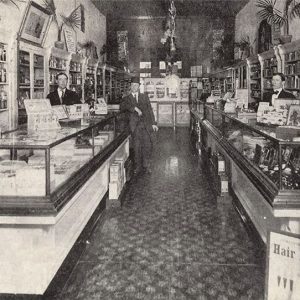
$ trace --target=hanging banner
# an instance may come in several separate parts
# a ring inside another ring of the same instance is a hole
[[[118,57],[119,61],[128,62],[128,31],[117,31],[118,52]]]
[[[66,40],[67,51],[71,53],[76,53],[76,48],[75,33],[72,29],[68,28],[64,28],[65,42]]]
[[[271,231],[269,234],[268,245],[266,290],[266,300],[300,300],[300,236],[283,232],[275,232]]]

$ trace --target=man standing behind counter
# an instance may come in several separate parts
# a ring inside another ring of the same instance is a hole
[[[275,100],[276,99],[280,98],[281,99],[295,99],[295,96],[291,93],[284,90],[285,77],[284,74],[280,73],[274,73],[272,77],[272,83],[273,91],[271,92],[267,92],[263,94],[263,101],[265,102],[269,102],[270,105],[274,106]]]
[[[129,111],[129,125],[130,131],[132,135],[133,140],[134,160],[134,173],[135,175],[139,174],[143,170],[148,173],[151,173],[151,167],[150,162],[153,143],[153,132],[158,130],[155,120],[152,108],[149,99],[147,95],[139,92],[139,78],[132,78],[131,83],[130,90],[130,94],[124,98],[122,103],[120,107],[122,111]]]
[[[81,103],[79,97],[77,93],[66,88],[67,86],[68,81],[68,77],[65,73],[61,72],[62,73],[57,74],[56,78],[58,86],[56,90],[48,94],[47,97],[49,99],[52,106],[57,105],[68,105],[79,104]]]

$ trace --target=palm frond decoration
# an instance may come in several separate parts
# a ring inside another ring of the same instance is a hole
[[[294,4],[291,10],[290,14],[291,18],[296,18],[296,17],[300,18],[300,3],[294,3]]]
[[[12,4],[18,8],[19,10],[19,5],[18,7],[17,2],[26,2],[23,0],[0,0],[0,3],[7,4]]]
[[[58,16],[56,6],[54,0],[43,0],[43,4],[45,8],[46,9],[53,15],[53,19],[56,24],[57,24],[58,28],[58,41],[61,41],[61,39],[63,27],[65,25],[72,28],[73,30],[76,28],[80,28],[81,24],[81,14],[80,5],[73,10],[70,14],[69,16],[64,16],[66,15],[60,14],[58,18]],[[61,22],[59,22],[59,19],[61,19]],[[3,1],[4,0],[0,0],[1,1]]]
[[[257,0],[256,5],[260,10],[257,14],[260,19],[262,20],[266,20],[270,25],[274,24],[277,25],[282,26],[288,22],[287,16],[277,9],[275,8],[276,0]]]
[[[64,16],[65,15],[60,15],[62,19],[64,24],[72,28],[73,29],[77,28],[79,29],[81,25],[81,17],[80,6],[78,6],[78,7],[74,9],[68,17]]]
[[[43,0],[44,7],[49,11],[52,16],[53,14],[53,19],[56,24],[58,25],[58,23],[56,11],[56,7],[54,1],[55,0]]]

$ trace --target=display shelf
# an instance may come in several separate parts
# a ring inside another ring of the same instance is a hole
[[[48,71],[46,60],[46,50],[42,48],[23,42],[20,42],[19,54],[18,69],[19,74],[18,89],[18,108],[19,110],[18,117],[19,124],[26,122],[26,114],[24,109],[24,99],[33,98],[46,98],[46,83],[47,79],[46,72],[46,68]]]
[[[257,56],[254,56],[247,58],[247,62],[249,70],[249,81],[250,91],[249,89],[250,98],[256,102],[261,99],[262,95],[261,90],[261,66]]]
[[[8,107],[9,103],[8,104],[9,94],[9,84],[8,67],[9,69],[8,62],[8,51],[7,44],[3,43],[0,42],[0,108],[2,112],[6,111]]]
[[[234,71],[234,87],[235,91],[238,89],[247,89],[248,79],[248,72],[247,63],[246,61],[242,61],[233,67]]]
[[[260,63],[262,67],[262,92],[266,91],[264,90],[272,89],[272,78],[273,74],[281,71],[281,63],[278,58],[278,49],[279,48],[275,47],[274,48],[262,53],[258,55]]]
[[[59,49],[55,47],[49,47],[51,48],[47,48],[47,52],[46,61],[48,61],[46,71],[47,74],[46,79],[46,90],[47,90],[46,94],[47,94],[54,91],[56,84],[57,86],[56,79],[57,74],[58,74],[62,72],[65,73],[69,76],[69,65],[71,54],[63,49]]]
[[[300,84],[300,41],[299,40],[283,45],[278,45],[280,56],[281,54],[283,67],[283,72],[286,76],[285,88],[293,92],[297,98],[300,98],[300,92],[299,94]]]

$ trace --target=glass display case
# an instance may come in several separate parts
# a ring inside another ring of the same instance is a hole
[[[111,89],[112,83],[112,79],[111,70],[106,68],[105,69],[105,77],[104,86],[104,95],[106,102],[107,103],[109,104],[111,102],[112,98]]]
[[[18,81],[18,120],[20,125],[26,122],[27,118],[24,105],[24,99],[42,99],[46,97],[45,72],[45,58],[46,54],[45,50],[25,43],[20,43],[20,47],[18,57],[18,70],[19,74]]]
[[[67,74],[68,74],[68,68],[70,57],[71,54],[64,50],[56,48],[53,48],[49,49],[48,59],[49,77],[48,76],[49,84],[49,92],[53,92],[55,89],[57,85],[56,78],[57,74],[63,72]]]
[[[69,71],[69,86],[70,90],[74,91],[79,95],[79,99],[83,97],[82,93],[83,85],[83,70],[84,58],[75,54],[72,54]]]
[[[99,98],[104,98],[103,81],[103,71],[102,67],[99,67],[98,65],[96,76],[96,96],[97,100]]]
[[[2,134],[0,141],[0,210],[8,203],[13,206],[16,211],[24,209],[32,212],[36,209],[47,211],[54,211],[70,198],[84,183],[101,163],[128,135],[124,130],[124,114],[111,114],[107,116],[86,119],[83,126],[81,122],[72,122],[58,130],[28,132],[26,128]],[[24,207],[24,200],[27,205]]]
[[[271,49],[258,55],[262,70],[262,79],[261,83],[262,87],[262,92],[265,92],[269,90],[272,90],[272,78],[273,74],[281,70],[277,67],[279,66],[275,51],[274,49]]]
[[[264,194],[273,207],[283,205],[293,207],[300,207],[300,142],[276,138],[276,126],[264,126],[253,121],[251,125],[241,122],[236,115],[229,115],[208,105],[202,104],[204,111],[204,117],[202,124],[211,131],[229,155],[239,166],[260,191]]]
[[[86,71],[84,89],[84,99],[87,104],[88,102],[90,106],[94,106],[93,105],[92,103],[97,99],[95,98],[96,92],[96,75],[97,65],[97,61],[90,58],[86,67]]]
[[[8,101],[8,73],[7,54],[7,44],[6,44],[0,42],[0,112],[3,111],[7,110],[8,106],[7,99]]]
[[[246,59],[248,63],[250,74],[250,96],[255,102],[259,102],[260,101],[262,96],[261,89],[261,66],[257,56]]]

